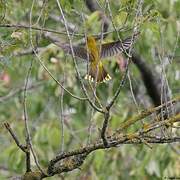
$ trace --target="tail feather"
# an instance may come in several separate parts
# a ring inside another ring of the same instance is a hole
[[[101,82],[105,82],[110,80],[111,78],[112,77],[108,74],[103,65],[100,61],[97,66],[95,63],[91,63],[90,66],[89,72],[90,73],[86,74],[85,79],[92,81]]]

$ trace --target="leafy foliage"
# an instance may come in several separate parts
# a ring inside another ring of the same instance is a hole
[[[61,120],[64,120],[64,148],[68,151],[83,146],[87,141],[89,124],[92,123],[92,131],[91,140],[95,140],[99,135],[99,128],[101,128],[103,118],[101,114],[92,110],[87,102],[75,99],[66,92],[61,89],[38,62],[37,57],[31,53],[22,56],[17,54],[31,48],[31,42],[42,49],[38,55],[53,76],[61,82],[68,91],[79,97],[84,97],[78,81],[71,56],[67,56],[63,51],[43,38],[41,31],[32,30],[32,36],[28,29],[0,27],[0,98],[16,93],[0,103],[0,145],[1,149],[0,164],[0,179],[4,179],[10,176],[22,174],[25,170],[25,159],[24,155],[16,146],[2,124],[7,121],[11,124],[21,142],[25,143],[24,134],[25,136],[23,106],[23,89],[27,74],[31,61],[33,61],[32,70],[29,80],[29,88],[27,92],[27,107],[32,140],[37,156],[42,167],[46,167],[49,161],[55,154],[60,152],[62,141],[62,125]],[[63,175],[69,179],[101,179],[161,179],[165,177],[175,176],[179,177],[179,158],[170,145],[153,145],[153,149],[149,149],[146,145],[123,145],[116,149],[112,149],[107,151],[100,150],[89,156],[81,170],[77,170]],[[169,0],[157,0],[153,1],[145,0],[143,6],[142,15],[138,20],[141,33],[135,45],[135,50],[144,57],[148,64],[161,73],[162,71],[162,64],[165,68],[166,74],[173,96],[178,94],[180,78],[179,63],[180,41],[179,37],[180,27],[179,16],[180,2],[177,0],[173,1]],[[6,1],[0,0],[0,14],[1,24],[29,24],[30,10],[32,15],[32,24],[38,27],[50,28],[61,32],[65,32],[62,22],[54,20],[53,15],[59,17],[60,13],[57,4],[53,1],[45,1],[39,0],[32,6],[32,1],[18,1],[10,0]],[[130,69],[130,74],[134,90],[139,89],[135,92],[139,106],[135,106],[130,89],[130,83],[126,83],[113,109],[108,134],[117,128],[120,123],[125,121],[134,114],[138,113],[136,109],[145,108],[151,104],[146,92],[138,70],[132,63]],[[87,34],[96,34],[101,32],[101,21],[99,16],[99,12],[90,13],[83,1],[65,0],[61,1],[68,22],[75,25],[75,33],[82,34],[86,31]],[[110,2],[111,12],[112,10],[113,21],[118,28],[127,27],[127,29],[132,29],[137,1],[124,0],[120,1],[115,0]],[[117,58],[115,57],[104,62],[113,80],[107,84],[99,84],[97,88],[97,95],[104,106],[107,103],[116,91],[123,73],[119,68],[116,62]],[[78,65],[82,78],[86,71],[86,64],[78,59]],[[105,42],[117,40],[117,33],[113,32],[106,37]],[[128,31],[117,32],[120,37],[125,37],[132,33]],[[62,42],[67,42],[67,36],[63,35],[58,35]],[[74,43],[82,41],[82,36],[72,38]],[[88,83],[84,81],[89,94],[92,96],[92,92],[88,85]],[[139,123],[128,131],[132,131],[143,125]],[[102,0],[98,2],[103,7],[104,1]],[[57,176],[46,179],[57,179]],[[84,23],[82,19],[82,12],[84,15]],[[32,157],[32,162],[35,169],[35,164]],[[105,10],[106,15],[109,17],[109,13]],[[113,30],[112,23],[109,29]],[[138,92],[141,96],[138,100]]]

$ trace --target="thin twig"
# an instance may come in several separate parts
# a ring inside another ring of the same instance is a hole
[[[31,63],[25,80],[24,97],[24,102],[23,100],[24,113],[25,126],[26,134],[26,144],[28,148],[29,149],[31,150],[33,157],[37,167],[38,167],[39,171],[43,174],[45,174],[38,161],[38,159],[36,155],[31,141],[31,137],[28,123],[29,118],[28,120],[27,107],[27,101],[26,103],[27,92],[26,87],[27,89],[29,79],[30,77],[33,65],[33,60],[32,58]],[[35,49],[33,45],[32,36],[32,31],[31,27],[32,23],[32,13],[35,1],[36,0],[33,0],[31,7],[30,14],[29,22],[30,24],[29,33],[31,46],[33,47],[33,51]],[[28,158],[29,160],[29,166],[31,165],[30,162],[30,157]],[[30,151],[29,154],[30,156]]]
[[[111,108],[117,99],[121,91],[121,90],[125,83],[127,78],[128,73],[128,69],[131,61],[130,60],[132,48],[133,41],[134,37],[137,32],[136,21],[134,22],[134,27],[132,36],[131,40],[131,44],[128,54],[125,50],[125,53],[128,55],[127,64],[124,75],[123,74],[122,80],[121,80],[119,85],[113,97],[109,103],[107,104],[106,109],[107,113],[109,114]],[[105,135],[106,137],[106,130],[108,126],[109,115],[108,118],[106,118],[104,119],[101,135],[102,139],[106,146],[107,146],[107,141]],[[110,6],[109,0],[106,0],[107,6],[110,16],[110,18],[116,33],[117,33],[118,38],[122,45],[122,40],[120,39],[119,34],[113,20],[112,13]],[[137,10],[136,17],[138,17],[139,13],[140,10],[141,12],[142,2],[144,1],[140,0],[139,0]],[[134,19],[136,20],[136,18]],[[123,45],[122,46],[123,48]],[[106,117],[106,114],[105,116]]]
[[[48,166],[48,172],[53,174],[54,165],[58,162],[66,158],[68,158],[74,156],[86,154],[87,155],[99,149],[102,149],[116,147],[121,144],[144,144],[145,140],[147,144],[148,143],[167,143],[180,142],[180,137],[164,138],[156,137],[151,137],[143,136],[147,133],[154,130],[159,128],[167,124],[176,122],[180,121],[180,114],[177,114],[177,115],[164,121],[152,123],[153,124],[148,125],[148,128],[144,129],[134,133],[122,135],[118,136],[117,134],[110,137],[108,137],[108,146],[104,146],[104,143],[100,140],[98,140],[90,145],[84,147],[68,152],[58,155],[53,159],[50,162]]]
[[[87,99],[87,100],[92,107],[97,111],[101,113],[103,113],[103,110],[97,107],[92,101],[89,96],[85,87],[82,79],[78,70],[77,64],[75,58],[74,51],[72,46],[72,42],[69,31],[67,26],[67,22],[64,15],[61,5],[59,1],[60,0],[56,0],[58,6],[63,19],[64,23],[68,38],[70,47],[72,54],[73,61],[75,66],[76,74],[77,72],[78,80],[79,80],[84,93]]]
[[[134,94],[131,80],[130,71],[128,71],[128,77],[130,89],[133,100],[136,107],[139,112],[139,107]]]
[[[3,96],[0,97],[0,103],[2,103],[8,100],[14,96],[22,92],[23,90],[24,92],[24,87],[19,87],[21,88],[14,89],[10,91],[7,95]],[[44,83],[44,81],[39,81],[41,82],[38,82],[29,86],[28,86],[26,90],[28,91],[38,88],[38,87],[43,85]]]
[[[177,97],[173,99],[174,100],[168,101],[168,102],[156,107],[150,108],[147,110],[142,111],[141,113],[131,118],[125,122],[123,122],[120,126],[120,127],[116,132],[118,133],[125,129],[126,129],[133,124],[138,121],[148,116],[153,113],[158,111],[164,107],[164,106],[169,105],[176,103],[180,101],[180,96]]]
[[[30,133],[28,125],[28,117],[27,112],[26,97],[28,82],[31,72],[32,68],[33,60],[32,58],[30,65],[25,81],[24,91],[23,106],[24,120],[25,126],[26,136],[25,134],[26,138],[26,145],[27,149],[26,158],[26,169],[27,167],[26,171],[29,172],[31,171],[30,153],[30,142],[31,136],[30,138]]]
[[[11,128],[9,123],[4,123],[4,125],[9,132],[16,144],[22,151],[26,153],[27,149],[26,146],[20,143],[19,140],[16,135]]]
[[[47,32],[49,32],[62,35],[67,35],[67,33],[65,32],[57,31],[50,29],[38,27],[33,27],[32,25],[31,29],[38,31]],[[27,25],[15,24],[0,24],[0,27],[13,28],[17,28],[20,29],[18,28],[28,29],[31,27]],[[82,34],[74,34],[74,36],[81,37],[85,36]]]
[[[63,35],[67,35],[67,33],[66,32],[58,31],[51,29],[47,28],[35,27],[33,26],[31,27],[33,30],[45,32],[50,32],[56,34]],[[27,25],[17,24],[0,24],[0,27],[12,28],[23,29],[28,29],[31,28]],[[119,32],[123,31],[123,32],[127,31],[131,31],[133,29],[125,27],[122,27],[116,30]],[[80,38],[84,37],[84,34],[74,33],[70,33],[70,35],[73,35],[77,37],[82,37]],[[106,35],[116,32],[113,30],[111,30],[107,32],[102,33],[104,34],[102,35]],[[93,34],[94,37],[100,37],[101,33],[97,34]]]

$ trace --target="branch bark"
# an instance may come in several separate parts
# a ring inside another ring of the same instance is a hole
[[[163,121],[155,121],[146,125],[146,126],[139,129],[135,132],[126,134],[123,134],[123,128],[126,128],[135,123],[139,120],[150,115],[152,113],[157,111],[165,105],[163,104],[157,107],[149,109],[136,117],[132,122],[132,119],[127,120],[128,125],[124,126],[120,126],[120,129],[115,131],[115,133],[111,136],[105,137],[107,138],[108,146],[103,142],[102,138],[101,138],[87,146],[68,152],[65,152],[61,154],[57,155],[50,161],[47,170],[46,175],[39,171],[31,172],[26,172],[23,178],[26,180],[29,178],[31,180],[34,178],[38,179],[42,179],[56,175],[64,172],[68,172],[78,168],[82,165],[87,156],[92,152],[94,152],[99,149],[103,149],[116,147],[122,144],[143,144],[147,145],[151,148],[150,144],[154,144],[173,143],[180,142],[180,136],[165,137],[155,136],[155,130],[160,128],[163,126],[171,124],[172,125],[176,122],[180,122],[180,113],[177,114]],[[26,153],[26,147],[22,145],[21,146],[17,137],[10,127],[9,123],[5,123],[5,126],[11,135],[15,142],[18,147]],[[173,99],[173,103],[176,103],[180,101],[180,97]],[[153,137],[148,133],[153,132]],[[172,103],[172,102],[168,102],[168,104]]]

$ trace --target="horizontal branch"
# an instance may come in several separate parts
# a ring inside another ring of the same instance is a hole
[[[0,103],[1,103],[8,100],[9,99],[17,94],[22,92],[24,89],[24,87],[21,87],[10,91],[7,95],[3,96],[0,97]],[[41,81],[39,82],[38,82],[27,87],[27,90],[31,90],[36,88],[44,84],[44,83],[45,82]]]
[[[42,47],[38,47],[34,50],[33,48],[25,49],[20,51],[16,51],[11,55],[16,56],[25,56],[30,54],[34,54],[35,52],[38,53],[44,50],[46,48]]]
[[[162,137],[146,137],[145,135],[149,132],[161,127],[167,124],[172,123],[179,121],[180,121],[180,112],[179,114],[164,121],[156,122],[148,125],[146,128],[135,133],[127,134],[123,135],[119,134],[117,134],[107,138],[108,142],[108,146],[105,146],[102,140],[103,139],[101,139],[90,145],[73,151],[67,152],[61,154],[56,156],[55,158],[51,160],[48,166],[48,170],[47,174],[51,174],[50,175],[54,174],[54,167],[56,163],[61,161],[64,159],[81,155],[85,155],[86,156],[92,152],[93,152],[99,149],[103,149],[115,147],[121,144],[132,144],[157,143],[169,143],[180,142],[180,137],[174,137],[170,138]],[[61,173],[60,169],[57,173]],[[77,168],[76,165],[75,168]],[[72,166],[71,169],[73,169]]]
[[[44,174],[41,172],[28,172],[23,176],[26,177],[33,177],[33,178],[37,177],[40,179],[53,176],[56,174],[59,174],[63,172],[68,172],[78,168],[81,166],[86,158],[90,153],[100,149],[108,149],[119,146],[119,145],[124,144],[147,144],[151,143],[151,144],[155,143],[156,144],[173,143],[180,142],[180,137],[177,136],[173,137],[148,136],[147,133],[168,124],[180,121],[180,113],[170,118],[163,121],[151,123],[145,128],[141,129],[138,131],[134,133],[122,135],[123,134],[118,134],[108,137],[107,138],[108,142],[108,146],[105,146],[102,140],[103,139],[100,139],[92,144],[85,147],[80,148],[73,151],[63,153],[57,156],[49,162],[47,173],[48,174]],[[12,131],[8,123],[5,123],[5,125],[15,141],[18,147],[21,148],[21,146],[15,135]],[[61,161],[60,165],[56,165],[56,163],[58,163]]]
[[[51,29],[44,28],[38,27],[33,27],[33,26],[31,27],[27,25],[15,24],[0,24],[0,28],[10,28],[25,29],[30,29],[30,28],[36,31],[46,32],[50,32],[56,34],[63,35],[67,35],[67,33],[66,32],[58,31]],[[130,31],[133,29],[131,28],[123,27],[116,30],[119,32],[122,31],[124,32],[125,31]],[[84,36],[84,34],[72,33],[70,33],[70,35],[83,38]],[[110,30],[112,31],[104,32],[103,35],[107,35],[111,33],[114,33],[114,30]],[[92,36],[97,37],[101,36],[103,34],[101,33],[97,34],[92,34]]]
[[[147,110],[142,111],[141,113],[131,118],[125,122],[121,122],[123,123],[121,124],[119,129],[116,131],[117,133],[123,130],[128,128],[130,126],[138,121],[143,119],[153,113],[159,110],[165,106],[176,103],[180,101],[180,96],[177,97],[172,100],[165,103],[161,105],[156,107],[150,108]]]
[[[58,31],[50,29],[38,27],[28,26],[29,25],[14,24],[0,24],[0,27],[13,28],[14,28],[29,29],[30,29],[30,28],[34,30],[39,31],[49,32],[62,35],[67,35],[67,34],[66,32]],[[82,34],[71,34],[71,35],[80,37],[84,37],[84,35]]]
[[[56,156],[52,161],[51,159],[48,169],[48,173],[51,177],[52,176],[58,173],[67,172],[67,170],[68,168],[70,172],[71,171],[75,169],[82,165],[84,158],[81,162],[78,167],[77,167],[77,163],[69,163],[69,166],[62,164],[61,166],[54,168],[54,166],[55,164],[63,159],[65,159],[67,162],[69,157],[73,157],[74,160],[76,156],[84,155],[84,157],[85,157],[92,152],[96,151],[96,150],[108,148],[109,149],[115,147],[116,147],[121,144],[144,144],[144,142],[154,144],[158,144],[171,143],[180,142],[180,137],[165,138],[156,137],[152,138],[134,137],[132,140],[131,136],[125,136],[118,139],[108,139],[108,147],[105,147],[103,142],[98,143],[79,149],[66,153]]]

